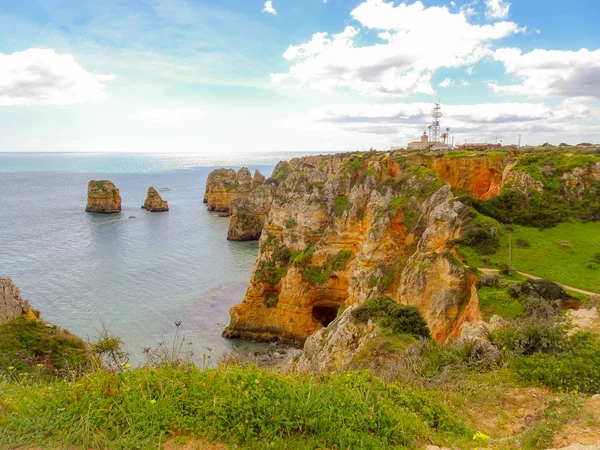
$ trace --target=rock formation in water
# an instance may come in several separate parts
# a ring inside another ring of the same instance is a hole
[[[237,173],[232,169],[220,169],[212,171],[207,178],[204,200],[209,211],[215,211],[223,213],[223,215],[231,215],[231,205],[234,200],[247,198],[250,191],[260,185],[264,182],[264,176],[256,169],[254,179],[247,168],[243,167]]]
[[[91,180],[88,184],[88,194],[86,212],[105,213],[119,213],[121,210],[121,204],[122,200],[118,188],[111,182],[107,180]]]
[[[19,317],[32,315],[31,307],[28,300],[22,299],[19,288],[14,284],[10,278],[0,278],[0,324],[6,323]]]
[[[155,189],[154,187],[150,187],[148,190],[146,199],[142,208],[147,210],[151,212],[155,212],[168,211],[169,209],[167,201],[163,200],[159,193]]]

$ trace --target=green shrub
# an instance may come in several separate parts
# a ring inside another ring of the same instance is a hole
[[[512,297],[518,297],[519,295],[534,296],[547,300],[564,300],[569,298],[569,296],[563,287],[551,281],[543,279],[527,279],[520,284],[511,286],[509,291]]]
[[[293,228],[297,226],[298,225],[296,221],[292,219],[285,220],[285,223],[286,228]]]
[[[261,261],[255,273],[255,280],[260,282],[264,281],[274,285],[278,284],[281,280],[287,273],[287,267],[280,267],[269,261]]]
[[[531,245],[527,240],[520,238],[518,238],[515,243],[517,247],[523,248],[527,248],[531,247]]]
[[[582,392],[593,394],[600,393],[600,344],[598,336],[590,333],[577,333],[567,339],[565,351],[551,354],[539,352],[527,357],[522,356],[514,359],[511,364],[511,369],[524,381],[529,383],[534,382],[559,390]]]
[[[496,253],[499,247],[499,241],[498,237],[493,235],[490,231],[482,228],[476,228],[468,231],[466,234],[458,243],[473,247],[480,255],[490,255]]]
[[[350,209],[351,205],[350,201],[349,201],[348,197],[339,197],[335,199],[334,208],[334,213],[339,216],[343,214],[346,210]]]
[[[276,307],[278,303],[279,299],[279,295],[274,293],[267,293],[264,297],[264,303],[267,308],[269,308]]]
[[[314,243],[310,243],[304,250],[296,250],[291,252],[291,261],[298,265],[302,265],[306,263],[310,259],[314,253],[316,249],[316,245]]]
[[[568,326],[564,323],[560,321],[539,321],[528,319],[515,320],[515,321],[508,325],[492,330],[487,333],[488,340],[497,347],[512,354],[529,356],[538,352],[551,353],[558,353],[563,351],[567,342],[567,334]]]
[[[428,338],[430,337],[430,333],[426,323],[418,308],[412,306],[396,303],[388,296],[378,296],[370,299],[357,308],[352,311],[352,316],[355,320],[365,323],[370,319],[376,321],[382,326],[391,329],[393,333],[404,334],[408,334]]]
[[[319,284],[323,283],[329,279],[333,273],[333,272],[342,270],[346,267],[347,263],[352,256],[353,255],[351,251],[341,251],[331,257],[330,255],[324,263],[318,266],[304,266],[300,269],[302,274],[306,280],[313,284]]]

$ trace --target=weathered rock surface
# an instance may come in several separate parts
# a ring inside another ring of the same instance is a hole
[[[235,241],[239,241],[258,240],[259,239],[273,202],[276,185],[264,183],[259,185],[254,189],[249,192],[247,197],[243,198],[237,198],[232,201],[230,206],[231,214],[228,230],[227,239]]]
[[[15,285],[10,278],[0,278],[0,324],[6,323],[19,317],[24,316],[31,312],[31,308],[28,300],[22,299],[19,288]]]
[[[509,173],[505,180],[505,183],[517,191],[528,196],[534,193],[540,193],[543,191],[544,185],[541,181],[536,180],[530,175],[522,171],[518,170],[514,170]]]
[[[253,178],[250,172],[247,168],[243,167],[237,173],[232,169],[218,169],[211,172],[207,179],[204,197],[204,203],[207,203],[207,207],[209,211],[216,211],[227,215],[231,215],[232,204],[235,200],[247,198],[251,189],[255,188],[264,183],[265,178],[257,169]]]
[[[91,180],[88,184],[88,194],[86,212],[107,213],[119,213],[121,210],[121,202],[122,200],[118,188],[111,182],[107,180]]]
[[[359,305],[374,295],[385,294],[400,302],[417,306],[423,314],[436,340],[441,342],[459,334],[462,322],[480,320],[475,276],[460,264],[451,251],[450,242],[459,236],[466,208],[454,198],[449,185],[445,185],[424,163],[401,154],[369,153],[299,158],[278,165],[272,173],[273,199],[260,239],[260,250],[251,282],[243,302],[231,309],[231,322],[223,334],[229,337],[241,337],[259,340],[278,340],[300,343],[316,331],[331,323],[341,305]],[[260,204],[265,212],[268,200]],[[489,193],[491,184],[484,191]]]
[[[499,156],[486,156],[470,158],[439,158],[431,159],[427,162],[427,166],[435,171],[436,175],[444,181],[453,187],[470,191],[475,196],[480,199],[487,200],[499,194],[503,181],[503,173],[505,168],[512,158],[507,155],[501,155]]]
[[[337,372],[346,369],[353,360],[377,333],[377,326],[371,322],[365,324],[352,320],[351,313],[353,307],[349,307],[327,327],[322,328],[306,339],[302,352],[297,359],[290,362],[288,369],[298,372],[324,373]]]
[[[561,191],[568,199],[575,200],[582,199],[587,190],[589,189],[592,183],[600,181],[600,161],[587,167],[575,167],[572,171],[564,173],[561,178]]]
[[[169,210],[168,203],[167,201],[163,200],[159,193],[155,189],[154,187],[150,187],[148,190],[146,199],[142,208],[147,210],[151,212],[160,212]]]

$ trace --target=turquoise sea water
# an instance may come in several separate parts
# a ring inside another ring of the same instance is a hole
[[[143,361],[142,348],[171,340],[175,329],[174,322],[182,320],[181,331],[186,336],[186,350],[193,350],[196,361],[202,361],[204,353],[216,359],[223,353],[246,344],[223,339],[220,335],[229,320],[229,308],[243,299],[257,253],[257,244],[250,242],[228,242],[226,238],[228,220],[206,211],[203,199],[206,177],[214,167],[257,168],[268,177],[277,161],[300,155],[296,154],[267,154],[211,156],[192,155],[74,154],[20,154],[0,153],[0,277],[10,276],[46,320],[60,325],[83,337],[93,339],[102,321],[114,333],[122,336],[134,362]],[[124,208],[120,214],[105,215],[84,213],[89,179],[111,179],[120,190]],[[162,195],[169,202],[170,212],[150,213],[141,208],[148,186],[172,188]]]

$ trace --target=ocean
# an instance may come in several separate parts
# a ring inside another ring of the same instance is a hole
[[[0,277],[10,277],[47,321],[57,324],[87,340],[94,340],[104,323],[112,334],[121,336],[134,365],[144,361],[143,348],[170,345],[174,337],[176,321],[182,321],[178,335],[185,336],[184,353],[200,363],[216,360],[225,353],[255,349],[257,344],[223,339],[220,334],[229,321],[229,308],[242,300],[250,278],[258,249],[256,242],[230,242],[226,240],[228,220],[206,210],[203,197],[207,175],[216,167],[258,169],[268,177],[277,161],[302,155],[297,153],[265,153],[217,155],[173,154],[138,154],[0,153]],[[87,184],[90,179],[109,179],[118,186],[123,200],[121,214],[86,214]],[[149,186],[172,188],[160,194],[169,202],[170,212],[150,213],[140,208]]]

